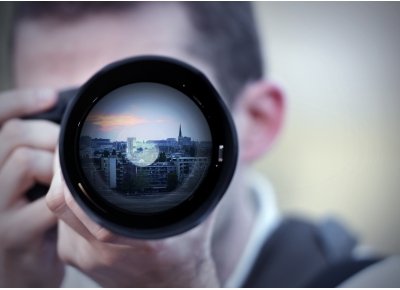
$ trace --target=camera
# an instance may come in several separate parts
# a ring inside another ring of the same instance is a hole
[[[86,82],[82,87],[61,92],[58,104],[50,111],[30,117],[28,119],[47,119],[61,124],[59,147],[60,164],[65,181],[75,200],[92,219],[112,232],[134,238],[147,239],[159,239],[183,233],[201,223],[212,211],[223,196],[232,178],[236,166],[238,151],[236,131],[230,114],[220,95],[205,76],[194,67],[175,59],[157,56],[143,56],[125,59],[106,66]],[[27,193],[30,200],[46,193],[47,188],[37,185]]]

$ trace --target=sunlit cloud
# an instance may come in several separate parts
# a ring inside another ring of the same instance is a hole
[[[134,126],[140,124],[151,122],[151,121],[137,116],[129,115],[120,115],[122,114],[115,115],[97,114],[93,114],[88,117],[88,122],[94,125],[99,126],[101,131],[109,131],[115,129],[119,127],[129,127]]]

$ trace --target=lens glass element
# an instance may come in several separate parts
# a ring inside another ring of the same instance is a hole
[[[212,140],[208,123],[198,106],[193,100],[175,88],[156,83],[134,83],[119,88],[111,92],[96,102],[87,116],[81,130],[79,144],[80,165],[90,189],[111,205],[121,210],[137,214],[151,214],[171,209],[190,198],[207,173],[211,160]]]

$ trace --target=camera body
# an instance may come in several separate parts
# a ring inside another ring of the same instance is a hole
[[[53,122],[57,124],[61,124],[65,111],[69,103],[76,95],[78,91],[78,88],[70,88],[72,89],[63,90],[58,93],[58,99],[54,107],[47,111],[37,114],[26,117],[23,119],[36,120],[47,120]],[[47,185],[37,184],[30,189],[26,192],[26,196],[29,201],[33,201],[43,196],[45,196],[49,189]]]

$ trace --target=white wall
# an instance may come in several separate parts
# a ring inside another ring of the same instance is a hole
[[[288,113],[285,129],[276,147],[256,166],[274,182],[281,207],[286,213],[298,213],[313,217],[320,217],[331,213],[343,219],[368,244],[385,253],[400,253],[400,56],[400,3],[370,3],[353,2],[321,3],[313,2],[307,3],[270,2],[255,4],[268,61],[268,77],[279,82],[285,88],[288,99]]]

